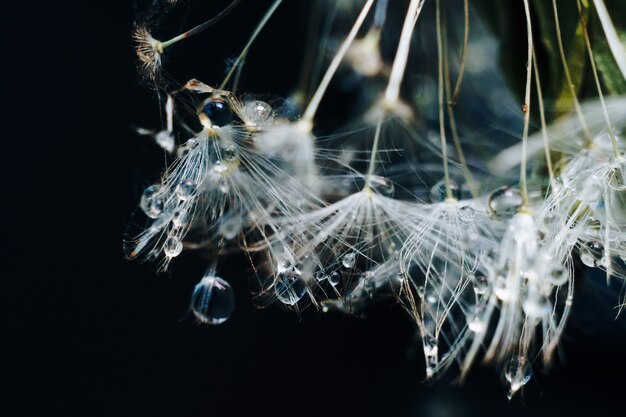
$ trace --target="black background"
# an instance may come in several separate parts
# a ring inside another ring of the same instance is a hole
[[[299,315],[276,306],[258,310],[251,301],[245,260],[234,256],[221,263],[220,274],[231,282],[237,294],[237,308],[231,320],[218,327],[198,326],[187,314],[188,296],[203,271],[204,261],[195,254],[185,254],[175,261],[171,274],[157,275],[151,267],[124,260],[121,242],[142,188],[157,176],[163,155],[148,141],[133,134],[130,126],[152,121],[158,109],[136,76],[130,33],[134,12],[127,2],[88,1],[52,5],[26,4],[6,12],[9,25],[3,25],[5,84],[11,94],[5,101],[10,116],[4,125],[9,140],[2,155],[6,192],[3,210],[5,243],[2,299],[5,312],[3,380],[3,416],[241,416],[254,415],[335,416],[490,416],[619,415],[624,408],[626,328],[623,316],[614,321],[617,292],[607,290],[601,277],[587,277],[578,283],[574,312],[563,338],[561,357],[546,376],[539,367],[524,393],[509,402],[496,370],[478,365],[462,387],[456,385],[452,374],[433,384],[425,383],[421,351],[415,349],[414,326],[399,307],[386,303],[369,311],[365,319],[316,313],[312,308]],[[306,15],[301,1],[287,0],[250,56],[250,65],[244,72],[244,86],[261,93],[286,94],[296,78]],[[225,57],[236,55],[270,0],[247,0],[215,28],[172,50],[172,61],[190,51],[197,55],[175,74],[180,81],[193,76],[212,82],[220,77]],[[214,13],[220,7],[192,2],[190,23]]]

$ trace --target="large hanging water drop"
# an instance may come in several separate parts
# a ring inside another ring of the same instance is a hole
[[[233,119],[233,114],[231,109],[225,101],[220,97],[211,97],[207,99],[202,108],[201,112],[208,117],[212,125],[219,126],[225,126],[229,124]]]
[[[183,245],[181,241],[177,236],[171,236],[166,239],[164,246],[164,251],[165,255],[171,258],[176,257],[181,253],[183,249]]]
[[[591,241],[584,245],[580,250],[580,259],[586,266],[591,267],[595,267],[602,266],[604,257],[604,246],[601,242],[597,241]]]
[[[509,400],[512,399],[513,395],[525,385],[531,379],[531,366],[527,359],[523,356],[516,356],[510,360],[505,370],[505,377],[509,385],[509,392],[507,396]]]
[[[341,260],[342,264],[345,268],[353,268],[355,264],[356,260],[356,253],[355,255],[354,251],[343,256]]]
[[[244,112],[247,118],[246,123],[254,127],[260,127],[267,123],[271,121],[273,114],[273,110],[271,106],[267,103],[259,100],[254,100],[246,103],[244,107]]]
[[[300,271],[296,267],[291,267],[287,269],[279,272],[275,286],[275,294],[280,301],[287,305],[294,305],[303,297],[306,292],[306,284],[302,278]]]
[[[196,184],[192,180],[188,179],[184,179],[176,186],[176,193],[181,200],[187,200],[191,198],[194,194],[196,190]]]
[[[432,186],[430,192],[430,198],[432,203],[437,203],[445,201],[448,197],[447,193],[445,180],[442,179]],[[450,189],[451,197],[457,200],[461,199],[460,198],[460,188],[458,184],[451,180],[449,185]]]
[[[156,184],[145,189],[141,197],[140,202],[140,207],[148,217],[155,219],[160,216],[164,208],[165,202],[163,197],[161,193],[160,194],[161,189],[160,185]]]
[[[515,188],[506,186],[495,190],[491,194],[488,201],[488,208],[492,215],[498,217],[511,217],[521,208],[523,201],[521,193]]]
[[[195,287],[192,294],[190,307],[192,312],[199,321],[203,323],[215,325],[220,324],[228,320],[234,311],[235,303],[235,297],[232,288],[228,282],[218,277],[212,276],[205,276]]]

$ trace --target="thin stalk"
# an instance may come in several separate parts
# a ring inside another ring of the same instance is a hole
[[[528,135],[530,120],[530,104],[531,84],[532,72],[533,50],[533,39],[529,4],[528,0],[523,0],[526,18],[527,32],[527,44],[528,42],[526,73],[527,71],[525,92],[523,108],[524,116],[524,122],[522,138],[522,152],[520,168],[520,190],[522,197],[522,210],[527,211],[529,207],[528,189],[526,175]]]
[[[438,58],[438,98],[439,122],[441,146],[443,164],[444,178],[446,193],[446,199],[452,201],[456,200],[453,195],[450,184],[446,135],[445,131],[444,102],[444,93],[443,54],[442,24],[441,13],[441,0],[436,0],[436,31]]]
[[[563,45],[559,20],[558,9],[556,0],[552,0],[554,15],[555,25],[560,57],[567,83],[573,102],[574,107],[576,112],[584,134],[586,148],[590,145],[592,141],[587,125],[582,113],[571,76],[565,55]]]
[[[444,75],[444,84],[446,96],[448,116],[448,120],[455,150],[460,163],[462,172],[472,195],[475,199],[479,195],[478,188],[467,163],[464,152],[461,145],[455,118],[454,109],[458,95],[457,88],[460,89],[460,82],[463,76],[462,73],[465,67],[465,63],[467,59],[467,37],[464,41],[464,48],[461,57],[461,62],[459,70],[459,75],[456,82],[455,91],[456,97],[451,94],[451,81],[450,68],[448,54],[448,45],[446,31],[447,24],[446,23],[445,12],[442,16],[443,39]],[[465,20],[465,25],[469,24],[469,20]],[[469,32],[466,28],[465,37]]]
[[[542,90],[536,57],[534,50],[533,51],[533,67],[539,107],[541,127],[542,134],[544,145],[545,156],[548,170],[549,174],[550,183],[552,186],[554,179],[554,175],[553,166],[550,153],[549,140],[547,133],[544,104]]]
[[[303,115],[302,121],[312,126],[314,116],[329,85],[346,53],[353,42],[367,15],[374,1],[375,0],[368,0],[365,4],[347,37],[344,41],[335,55],[318,87],[305,111]]]
[[[233,74],[235,70],[240,64],[240,63],[247,54],[249,49],[260,33],[274,13],[278,7],[279,7],[283,0],[275,0],[263,17],[255,29],[248,42],[240,54],[237,58],[235,62],[231,67],[225,78],[219,88],[220,90],[224,89]]]
[[[411,0],[403,26],[396,55],[393,62],[391,72],[385,94],[385,102],[387,107],[395,106],[399,98],[400,89],[407,63],[410,46],[411,36],[425,0]]]
[[[586,25],[586,21],[584,17],[581,5],[579,0],[577,0],[577,4],[584,38],[589,58],[594,79],[601,105],[603,113],[613,148],[614,156],[619,157],[620,155],[617,140],[614,134],[613,128],[605,103],[604,98],[596,66],[591,44]]]
[[[604,31],[609,47],[618,66],[625,80],[626,78],[626,49],[622,43],[610,17],[603,0],[593,0],[595,8]]]
[[[231,12],[242,0],[234,0],[216,16],[181,34],[176,36],[169,40],[160,43],[161,52],[168,47],[176,43],[181,40],[186,39],[205,30],[219,21]]]
[[[408,60],[408,56],[410,49],[411,36],[415,25],[419,16],[425,0],[411,0],[406,15],[401,33],[397,51],[392,66],[391,73],[384,97],[384,111],[381,115],[376,126],[376,130],[369,163],[368,172],[365,183],[365,189],[369,189],[371,185],[371,178],[375,170],[376,160],[382,122],[387,111],[395,106],[398,101],[400,88]]]
[[[456,104],[462,83],[464,75],[467,62],[468,53],[469,37],[469,9],[468,0],[464,0],[464,30],[463,47],[461,57],[459,71],[453,94],[451,98],[447,100],[451,103],[448,105],[452,106]]]

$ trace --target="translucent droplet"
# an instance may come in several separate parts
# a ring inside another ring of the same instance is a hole
[[[343,256],[341,260],[342,264],[345,268],[353,268],[355,264],[356,256],[357,255],[353,252],[347,254]]]
[[[446,189],[445,179],[442,179],[432,186],[430,192],[430,196],[431,202],[436,203],[445,201],[448,197]],[[460,190],[459,185],[455,182],[451,180],[450,183],[450,187],[451,197],[455,199],[460,199]]]
[[[235,297],[231,285],[226,281],[218,277],[210,276],[206,276],[196,285],[192,294],[190,307],[192,312],[199,321],[203,323],[215,325],[225,322],[233,313],[235,305]]]
[[[594,202],[598,200],[602,197],[603,191],[602,181],[597,177],[593,175],[589,176],[584,176],[578,183],[576,187],[576,194],[578,199],[582,201],[589,202]]]
[[[488,207],[493,216],[500,217],[511,217],[521,208],[523,201],[521,194],[516,188],[506,186],[495,190],[491,194],[488,201]]]
[[[172,218],[172,222],[173,222],[175,226],[179,227],[184,226],[190,223],[191,219],[191,217],[190,213],[186,210],[177,210],[174,214]]]
[[[164,251],[165,255],[171,258],[179,256],[183,249],[183,245],[180,239],[174,236],[171,236],[166,239],[164,246]]]
[[[626,191],[626,158],[621,157],[616,159],[610,164],[613,171],[611,176],[609,182],[610,187],[617,191]]]
[[[370,176],[370,182],[371,186],[378,194],[389,197],[393,196],[395,188],[392,182],[387,178],[380,176]]]
[[[187,200],[193,196],[196,190],[196,184],[192,180],[188,179],[184,179],[176,186],[176,193],[181,200]]]
[[[438,353],[438,348],[437,339],[433,336],[429,334],[428,334],[423,337],[424,353],[426,357],[435,357]]]
[[[221,98],[221,97],[215,96],[217,97],[211,97],[206,100],[202,108],[202,112],[207,116],[213,125],[220,126],[225,126],[229,124],[233,119],[232,111],[226,102]]]
[[[271,106],[267,103],[259,100],[254,100],[246,103],[244,107],[244,112],[247,118],[246,123],[247,123],[255,127],[258,127],[263,125],[271,119],[273,115],[273,110]]]
[[[425,294],[425,287],[421,285],[417,287],[417,293],[419,297],[423,299]]]
[[[325,272],[320,270],[320,271],[315,272],[314,277],[315,280],[319,282],[321,282],[328,279],[329,277]]]
[[[434,289],[429,291],[425,294],[425,299],[428,303],[433,304],[437,303],[438,299],[438,295],[436,291]]]
[[[236,148],[234,147],[229,147],[225,149],[224,149],[222,153],[222,156],[224,160],[229,161],[234,161],[236,160],[238,156],[238,152]]]
[[[306,284],[302,278],[300,271],[292,267],[284,271],[279,272],[277,280],[275,284],[275,293],[278,299],[285,304],[290,305],[294,305],[303,297],[306,292]]]
[[[163,197],[160,192],[161,188],[159,184],[155,184],[145,189],[141,197],[140,202],[140,207],[148,217],[155,219],[159,217],[163,211],[165,202]]]
[[[239,218],[232,216],[224,219],[221,223],[219,228],[219,232],[225,239],[230,240],[235,238],[239,233],[241,229],[241,223]]]
[[[327,278],[331,285],[335,286],[340,282],[341,276],[339,272],[335,271],[333,271]]]
[[[508,398],[511,399],[515,393],[525,385],[531,379],[531,368],[530,364],[526,358],[522,356],[516,356],[510,360],[505,369],[505,377],[509,385],[509,391]]]
[[[524,302],[522,306],[525,314],[529,317],[534,318],[542,318],[550,315],[551,311],[550,305],[546,297],[542,295],[538,294],[527,298]]]
[[[475,333],[479,333],[484,331],[486,328],[486,323],[483,319],[479,312],[477,312],[472,315],[468,321],[468,326],[469,330]]]
[[[592,241],[581,247],[580,252],[580,259],[586,266],[591,267],[597,267],[603,265],[604,253],[604,246],[601,242],[597,241]]]
[[[486,294],[489,288],[489,281],[487,277],[483,275],[479,274],[480,275],[475,275],[472,279],[472,283],[474,291],[477,296],[480,296]]]
[[[472,222],[475,218],[475,210],[470,206],[462,206],[459,210],[459,218],[462,222],[467,223],[468,223]]]
[[[172,133],[165,130],[162,130],[156,134],[155,139],[156,142],[160,147],[169,152],[173,152],[175,142],[174,137]]]

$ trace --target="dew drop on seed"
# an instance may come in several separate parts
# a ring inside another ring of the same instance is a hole
[[[591,175],[593,176],[584,176],[576,186],[576,195],[579,200],[586,202],[594,202],[600,199],[603,193],[602,181],[598,177]]]
[[[342,264],[345,268],[353,268],[355,264],[356,256],[356,254],[352,252],[347,254],[343,256],[341,260]]]
[[[472,281],[473,288],[476,295],[479,296],[484,295],[488,290],[489,286],[489,282],[487,277],[481,274],[473,276]]]
[[[524,312],[528,317],[535,318],[542,318],[547,316],[551,313],[550,305],[546,297],[539,294],[534,296],[527,298],[524,302],[522,307]]]
[[[171,258],[176,257],[181,253],[183,249],[183,245],[180,239],[174,236],[171,236],[166,239],[164,246],[164,251],[165,255]]]
[[[180,181],[176,188],[176,193],[178,197],[182,200],[187,200],[192,197],[196,190],[196,185],[192,180],[188,179],[184,179]]]
[[[263,125],[270,120],[273,115],[273,110],[271,106],[267,103],[259,100],[254,100],[246,103],[244,107],[244,112],[247,118],[247,122],[253,126],[257,127]]]
[[[340,281],[341,276],[338,271],[333,271],[327,278],[331,285],[336,286]]]
[[[617,191],[626,191],[626,157],[620,157],[611,162],[612,174],[609,181],[610,187]]]
[[[417,287],[417,293],[419,297],[423,299],[425,294],[425,290],[424,286],[421,285]]]
[[[603,262],[604,254],[604,246],[601,242],[597,241],[589,242],[580,249],[580,259],[586,266],[591,267],[595,267],[602,266]]]
[[[140,202],[140,207],[148,217],[155,219],[159,217],[163,211],[165,202],[160,192],[161,187],[157,183],[145,189],[141,197]]]
[[[190,223],[191,217],[190,213],[186,210],[180,209],[182,210],[178,210],[173,214],[172,221],[175,226],[180,227],[188,225]]]
[[[235,297],[231,285],[226,281],[218,277],[210,276],[205,276],[195,287],[191,299],[191,310],[195,316],[200,322],[213,325],[221,324],[230,318],[234,310],[235,304]]]
[[[221,126],[225,126],[229,124],[233,119],[233,115],[232,111],[226,102],[222,99],[218,97],[210,97],[205,103],[202,109],[202,113],[204,113],[210,120],[212,125]]]
[[[475,218],[475,210],[470,206],[462,206],[459,210],[459,218],[461,222],[468,223],[472,222]]]
[[[424,353],[426,357],[435,357],[438,353],[438,348],[437,339],[433,336],[429,334],[428,334],[423,337],[423,339]]]
[[[275,286],[275,294],[280,301],[287,305],[294,305],[303,297],[306,291],[306,285],[301,276],[301,273],[296,269],[292,267],[279,273]]]
[[[237,159],[238,155],[237,149],[234,147],[229,147],[223,150],[223,159],[227,161],[234,161]]]
[[[380,176],[371,176],[370,179],[371,187],[379,194],[388,197],[392,197],[394,193],[395,188],[392,182],[387,178]]]
[[[518,189],[506,186],[497,189],[490,194],[488,204],[489,211],[495,216],[500,217],[509,217],[514,215],[521,207],[523,202],[521,194]]]
[[[317,282],[321,282],[328,279],[329,277],[325,272],[320,270],[320,271],[315,272],[314,277],[314,278]]]
[[[509,391],[508,398],[511,399],[515,393],[525,385],[531,379],[531,367],[527,359],[523,356],[518,356],[511,358],[505,369],[505,377],[509,385]]]
[[[173,151],[175,143],[174,141],[174,137],[172,133],[165,130],[162,130],[156,134],[155,139],[156,142],[160,147],[169,152]]]
[[[219,232],[225,239],[229,240],[233,239],[238,235],[241,228],[241,224],[238,218],[232,216],[227,218],[222,221],[219,228]]]
[[[430,190],[430,196],[431,202],[436,203],[445,201],[447,198],[447,194],[445,180],[442,179],[432,186]],[[458,200],[460,197],[460,189],[458,184],[454,181],[450,181],[450,191],[453,198]]]

